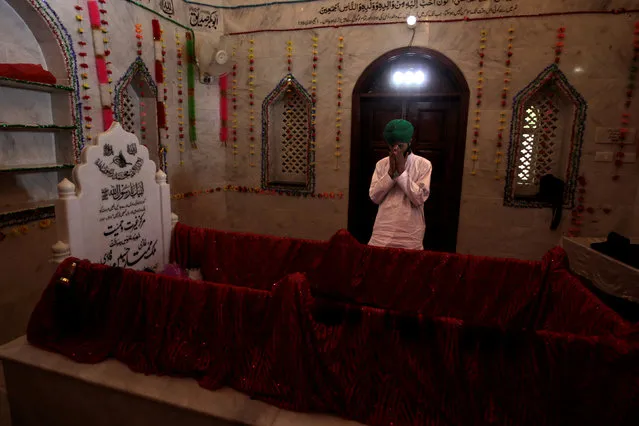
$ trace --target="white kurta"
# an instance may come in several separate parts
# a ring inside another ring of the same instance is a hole
[[[424,202],[429,198],[432,166],[429,160],[411,153],[407,156],[405,170],[402,174],[394,179],[389,176],[389,158],[385,157],[376,164],[376,168],[372,178],[369,194],[372,201],[379,205],[378,211],[369,245],[375,246],[414,249],[423,249],[423,240],[425,231],[424,208]]]

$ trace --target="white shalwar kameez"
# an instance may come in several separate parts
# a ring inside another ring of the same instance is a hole
[[[369,194],[372,201],[380,206],[378,211],[369,245],[374,246],[423,250],[423,240],[425,231],[424,202],[429,198],[432,166],[430,161],[422,157],[410,153],[406,158],[405,171],[394,179],[389,176],[390,161],[387,156],[377,163],[370,187]]]

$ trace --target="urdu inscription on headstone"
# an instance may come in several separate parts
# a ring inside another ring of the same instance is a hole
[[[123,130],[119,123],[114,123],[107,132],[100,134],[95,145],[88,145],[83,150],[80,164],[76,166],[73,173],[76,187],[70,188],[71,182],[63,181],[60,185],[60,198],[56,207],[56,215],[62,223],[59,230],[64,241],[69,241],[70,255],[111,266],[158,270],[167,263],[171,229],[170,192],[165,173],[156,170],[156,166],[149,158],[147,147],[140,144],[136,136]]]

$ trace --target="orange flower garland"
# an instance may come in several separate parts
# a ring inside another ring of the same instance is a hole
[[[2,228],[0,231],[0,242],[4,241],[8,236],[13,237],[18,237],[28,235],[31,229],[39,229],[43,230],[49,228],[56,223],[55,218],[47,218],[31,223],[25,224],[9,227]]]

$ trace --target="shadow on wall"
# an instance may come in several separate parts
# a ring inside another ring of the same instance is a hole
[[[24,334],[29,317],[54,272],[57,265],[50,263],[51,247],[55,242],[57,234],[55,226],[47,228],[29,227],[29,232],[23,235],[13,236],[7,236],[4,241],[0,242],[0,253],[2,276],[0,283],[0,345]]]

